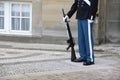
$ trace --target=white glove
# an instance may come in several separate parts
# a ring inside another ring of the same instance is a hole
[[[89,23],[93,23],[93,20],[89,19],[88,20]]]
[[[64,18],[63,16],[63,22],[69,21],[69,18],[67,14]]]
[[[88,19],[88,21],[89,23],[93,23],[94,21],[93,22],[93,17],[92,15],[90,19]]]

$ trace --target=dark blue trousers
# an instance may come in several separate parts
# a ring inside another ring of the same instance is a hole
[[[87,19],[83,20],[78,20],[78,44],[80,56],[80,58],[88,61],[94,62],[94,56],[93,45],[94,47],[93,41],[92,30],[93,22],[90,20]]]

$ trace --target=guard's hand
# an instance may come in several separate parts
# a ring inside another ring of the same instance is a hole
[[[93,17],[92,15],[90,19],[88,19],[88,21],[89,23],[93,23],[94,21],[93,22]]]
[[[69,22],[69,18],[67,14],[64,18],[63,16],[63,22]]]
[[[90,19],[88,19],[89,24],[90,23],[93,23],[94,21]]]

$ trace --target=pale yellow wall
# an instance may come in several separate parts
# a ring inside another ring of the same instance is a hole
[[[32,32],[33,34],[31,35],[36,36],[42,36],[42,26],[43,28],[42,21],[42,0],[32,0],[32,15],[33,13],[32,18]]]
[[[62,13],[62,8],[66,9],[65,10],[66,13],[70,8],[74,0],[43,0],[43,29],[51,29],[60,28],[62,25],[63,27],[62,16],[63,18]],[[71,22],[72,23],[74,23],[71,25],[74,25],[75,19],[75,17],[72,17]]]

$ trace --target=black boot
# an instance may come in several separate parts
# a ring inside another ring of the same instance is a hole
[[[77,59],[76,59],[72,62],[85,62],[86,60],[79,58]]]
[[[85,61],[83,64],[83,65],[88,66],[89,65],[93,65],[95,63],[90,61]]]

